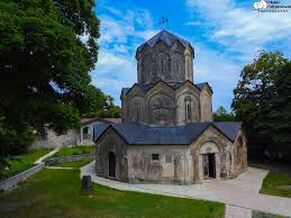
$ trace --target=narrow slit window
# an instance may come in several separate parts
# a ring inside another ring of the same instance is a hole
[[[187,120],[191,120],[192,114],[191,102],[191,98],[189,96],[185,98],[185,119]]]
[[[190,101],[187,106],[188,112],[188,119],[191,119],[191,106]]]
[[[159,161],[159,154],[152,154],[152,160],[155,161]]]

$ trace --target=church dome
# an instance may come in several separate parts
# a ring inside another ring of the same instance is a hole
[[[163,30],[154,36],[137,48],[136,57],[137,61],[138,81],[140,83],[155,83],[160,80],[169,83],[185,82],[186,80],[193,81],[193,67],[194,49],[189,42],[176,35],[171,33],[166,30]]]
[[[154,47],[157,43],[161,41],[163,42],[170,47],[171,46],[176,42],[178,41],[179,42],[185,47],[187,47],[191,48],[191,49],[194,54],[194,50],[192,46],[191,47],[191,43],[184,39],[174,34],[167,31],[167,30],[164,29],[151,38],[137,48],[137,52],[139,52],[146,46],[144,45],[149,45],[150,47]]]

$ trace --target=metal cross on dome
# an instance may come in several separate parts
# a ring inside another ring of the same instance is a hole
[[[168,18],[166,16],[162,16],[162,17],[159,22],[159,24],[162,29],[168,27]]]

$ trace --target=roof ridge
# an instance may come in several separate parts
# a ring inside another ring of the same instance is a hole
[[[138,45],[137,51],[141,51],[147,43],[149,46],[153,47],[160,41],[162,41],[168,45],[168,46],[172,46],[176,41],[178,41],[184,46],[190,46],[192,50],[194,50],[193,49],[190,42],[187,40],[165,29],[162,29],[162,30],[147,40],[139,46]]]
[[[174,90],[176,90],[183,86],[184,85],[189,82],[190,83],[199,90],[201,90],[196,84],[189,80],[186,80],[182,82],[177,82],[178,86],[172,85],[167,82],[160,79],[154,83],[150,84],[140,83],[134,83],[131,88],[125,87],[127,88],[122,88],[122,90],[126,90],[126,95],[135,87],[133,86],[138,86],[143,92],[148,91],[153,88],[159,83],[162,83],[166,85]],[[145,86],[144,85],[148,87],[146,90],[141,86]],[[121,93],[122,95],[122,92]]]

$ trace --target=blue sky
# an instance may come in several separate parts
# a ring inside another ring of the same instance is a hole
[[[190,41],[194,47],[196,54],[194,65],[194,83],[208,81],[214,90],[213,101],[214,111],[220,104],[229,110],[233,95],[232,91],[235,87],[239,78],[240,72],[244,65],[251,62],[259,50],[280,50],[287,57],[291,57],[291,11],[284,13],[259,13],[252,9],[253,1],[215,0],[210,1],[206,0],[134,0],[99,0],[95,11],[101,22],[101,36],[98,41],[99,47],[99,56],[95,69],[91,72],[93,84],[107,94],[113,95],[115,104],[120,104],[119,96],[122,87],[130,87],[136,80],[136,61],[134,57],[137,46],[161,30],[159,22],[162,16],[166,16],[169,21],[166,29]],[[291,4],[291,0],[284,3]]]

